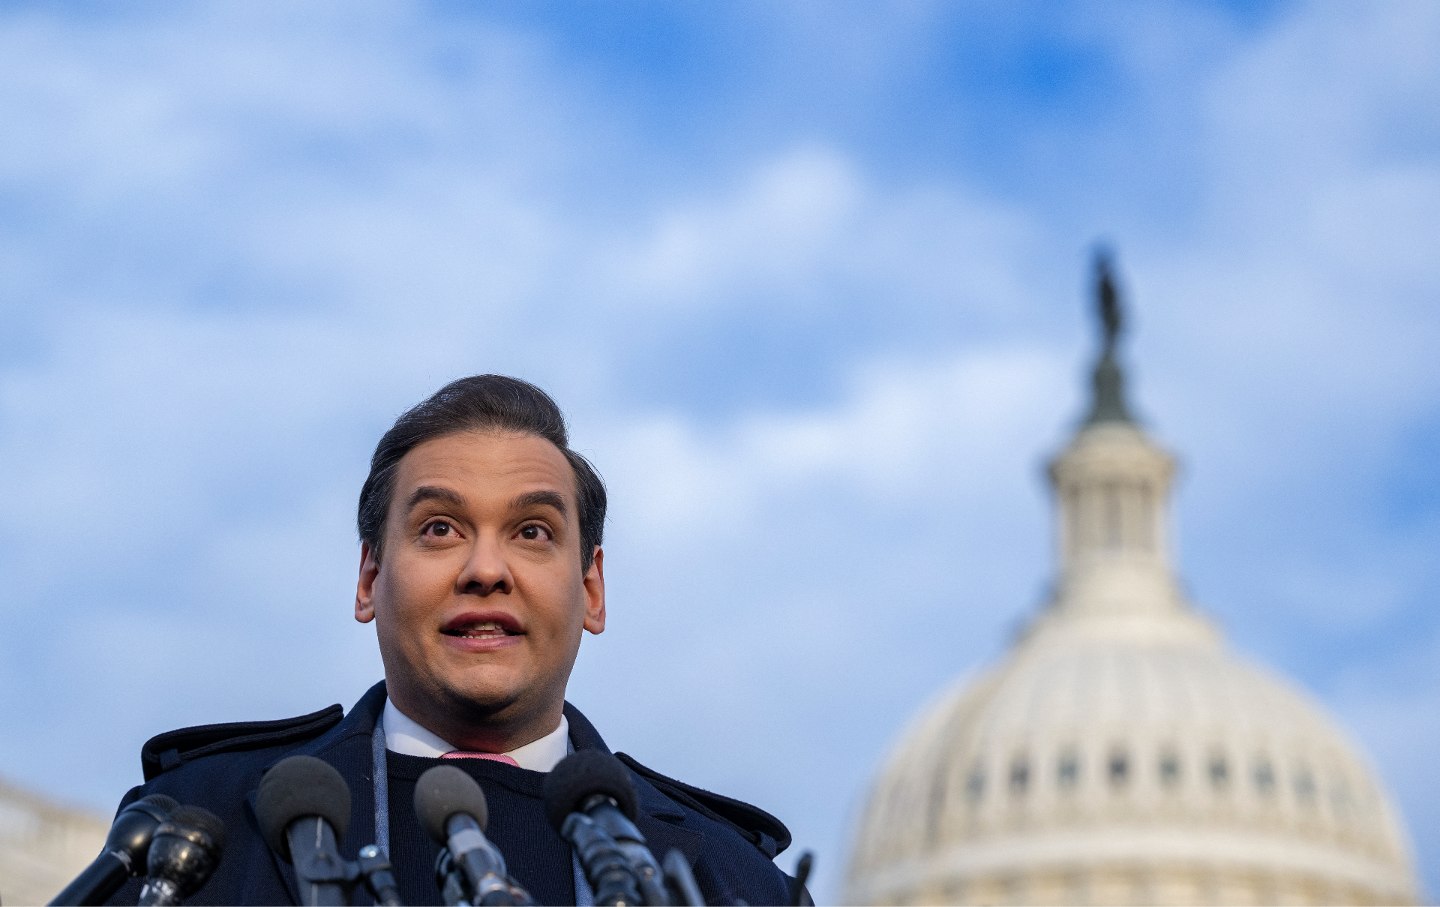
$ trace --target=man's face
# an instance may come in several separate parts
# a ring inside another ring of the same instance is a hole
[[[597,548],[592,566],[582,571],[575,477],[569,462],[555,445],[533,434],[469,430],[432,439],[414,447],[399,461],[379,556],[364,544],[354,614],[361,623],[375,620],[389,696],[400,710],[454,745],[504,751],[546,734],[559,724],[565,689],[583,629],[600,634],[605,624],[603,553]]]

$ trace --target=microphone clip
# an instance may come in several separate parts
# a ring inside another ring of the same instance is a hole
[[[535,902],[526,890],[512,876],[494,877],[478,888],[474,887],[448,847],[442,847],[437,855],[435,866],[435,877],[442,894],[442,902],[449,907],[534,907]]]
[[[386,907],[398,907],[402,904],[393,872],[393,867],[387,855],[377,846],[372,844],[361,848],[355,861],[344,860],[333,853],[321,850],[309,851],[294,864],[297,878],[304,886],[316,886],[319,891],[331,886],[345,893],[345,901],[349,902],[349,894],[362,884],[377,904]]]

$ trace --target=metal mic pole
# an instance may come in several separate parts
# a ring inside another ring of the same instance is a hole
[[[690,865],[678,849],[671,849],[664,857],[662,863],[666,885],[672,896],[672,902],[679,907],[705,907],[705,901],[694,878]]]
[[[314,817],[306,817],[293,821],[287,828],[286,835],[295,868],[302,903],[308,907],[346,907],[348,900],[345,895],[344,886],[347,879],[347,866],[337,856],[338,852],[334,833],[327,821]]]
[[[358,854],[358,869],[371,893],[380,907],[401,907],[402,903],[392,865],[385,854],[377,845],[372,844],[361,848]]]
[[[638,889],[636,874],[615,840],[598,824],[583,813],[570,813],[563,823],[561,833],[575,848],[583,869],[594,890],[595,902],[600,907],[643,904]]]

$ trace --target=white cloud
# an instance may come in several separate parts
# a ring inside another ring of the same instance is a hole
[[[649,295],[662,295],[667,301],[722,298],[756,283],[791,292],[811,279],[816,258],[833,256],[855,216],[862,192],[857,175],[846,161],[823,149],[798,149],[764,166],[736,196],[708,210],[663,213],[652,236],[617,269],[632,273]]]
[[[622,431],[603,446],[605,461],[618,464],[611,479],[625,487],[637,524],[660,527],[666,536],[681,527],[702,531],[707,524],[746,525],[776,495],[813,495],[817,489],[838,487],[876,507],[901,507],[938,494],[953,495],[957,470],[975,476],[1010,468],[1017,453],[1032,446],[1054,419],[1047,411],[1055,394],[1069,382],[1060,356],[1040,348],[976,348],[940,362],[874,361],[861,364],[846,397],[836,406],[819,409],[752,413],[716,432],[662,417]],[[961,481],[960,491],[980,491]]]
[[[1016,263],[1030,252],[1036,240],[1034,226],[1021,212],[948,185],[896,185],[862,169],[835,147],[813,144],[784,148],[759,160],[737,181],[699,197],[670,202],[643,221],[644,230],[599,248],[593,272],[586,273],[616,305],[675,310],[722,306],[759,312],[772,305],[814,310],[849,304],[858,291],[883,298],[933,301],[963,295],[963,304],[992,316],[1025,303],[1024,281]]]

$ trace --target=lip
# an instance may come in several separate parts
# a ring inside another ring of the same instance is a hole
[[[514,615],[500,611],[467,611],[453,617],[440,628],[440,633],[446,645],[466,651],[481,652],[510,647],[520,643],[525,633],[524,629]],[[506,635],[480,638],[474,638],[454,635],[454,632],[474,624],[487,622],[496,623]]]

